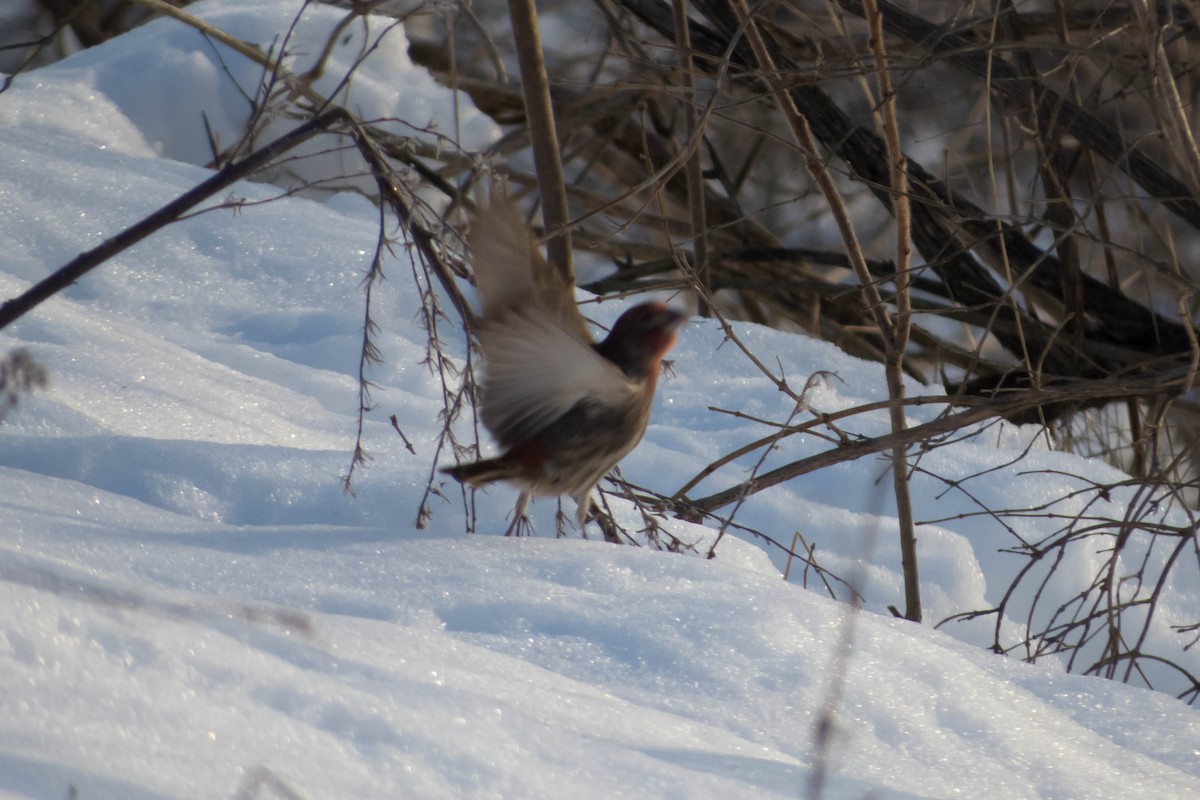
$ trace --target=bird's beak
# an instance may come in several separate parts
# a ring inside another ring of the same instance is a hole
[[[664,307],[662,326],[672,333],[676,333],[687,321],[689,317],[685,312],[668,307]]]

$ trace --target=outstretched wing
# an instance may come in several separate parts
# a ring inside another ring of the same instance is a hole
[[[496,319],[514,309],[538,308],[541,314],[554,319],[562,330],[590,345],[593,341],[585,322],[576,307],[573,285],[541,255],[537,243],[515,206],[505,199],[494,199],[489,207],[483,209],[472,218],[469,242],[484,319]]]
[[[498,314],[484,317],[480,327],[479,337],[485,360],[481,416],[485,425],[502,447],[508,448],[530,439],[583,401],[612,406],[636,404],[639,386],[574,332],[566,329],[562,321],[544,313],[535,304],[521,308],[510,308]]]

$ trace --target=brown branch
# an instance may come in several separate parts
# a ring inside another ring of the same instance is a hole
[[[1020,314],[993,276],[968,251],[981,246],[1000,258],[1010,259],[1024,280],[1056,297],[1062,292],[1061,267],[1057,259],[1030,241],[1020,229],[998,220],[950,189],[910,158],[905,159],[912,202],[912,239],[929,267],[945,285],[945,293],[959,304],[970,307],[996,306],[997,339],[1018,358],[1025,352],[1046,352],[1045,370],[1069,377],[1079,361],[1050,325]],[[819,87],[798,82],[788,89],[819,141],[836,153],[890,211],[892,207],[885,142],[855,122]],[[1183,326],[1130,299],[1118,290],[1086,274],[1079,276],[1087,309],[1101,318],[1120,319],[1123,324],[1090,331],[1088,343],[1107,342],[1156,355],[1187,350],[1190,344]],[[694,48],[713,58],[726,58],[744,67],[753,65],[753,55],[745,42],[729,45],[738,27],[721,0],[696,0],[697,7],[723,29],[715,30],[693,19],[690,36]],[[621,4],[665,37],[673,36],[669,8],[655,0],[620,0]],[[780,53],[774,56],[779,68],[795,69],[793,63]],[[1071,131],[1069,114],[1058,122]],[[978,55],[986,68],[986,55]],[[882,2],[881,9],[895,8]],[[1122,153],[1129,149],[1121,142]]]
[[[1057,115],[1057,123],[1086,146],[1128,174],[1152,196],[1163,202],[1166,207],[1193,227],[1200,229],[1200,204],[1189,187],[1171,175],[1150,156],[1128,144],[1116,130],[1081,107],[1047,88],[1038,97],[1039,108],[1049,114]],[[980,78],[988,78],[991,89],[1020,105],[1027,99],[1028,84],[1013,66],[999,59],[990,58],[970,40],[903,9],[886,0],[877,0],[885,28],[890,32],[920,44],[936,55]],[[866,17],[861,0],[837,0],[842,7],[861,17]]]
[[[509,0],[508,4],[522,81],[526,111],[526,119],[531,139],[545,230],[550,237],[546,244],[548,260],[557,267],[568,283],[574,283],[571,253],[570,219],[564,185],[562,165],[547,74],[543,56],[536,9],[533,0]]]
[[[1006,417],[1025,409],[1052,403],[1086,403],[1100,400],[1107,401],[1136,397],[1169,397],[1178,395],[1190,386],[1187,368],[1176,368],[1164,373],[1124,380],[1116,379],[1062,381],[1035,389],[1023,389],[1017,393],[980,401],[972,407],[899,432],[853,441],[791,463],[712,495],[692,501],[685,499],[678,502],[682,516],[711,512],[739,499],[816,470],[901,446],[923,443],[926,448],[932,448],[931,439],[992,419]]]

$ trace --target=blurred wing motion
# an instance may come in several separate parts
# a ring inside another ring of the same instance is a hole
[[[474,218],[469,240],[484,314],[477,334],[484,354],[482,421],[503,448],[509,448],[536,435],[586,398],[611,406],[630,402],[638,388],[616,365],[596,352],[585,323],[576,306],[573,286],[563,280],[560,273],[542,257],[524,221],[510,202],[497,202]]]
[[[596,352],[594,348],[534,309],[509,310],[498,318],[485,318],[478,332],[485,359],[481,413],[484,424],[502,447],[509,448],[533,437],[583,401],[612,406],[633,403],[639,388],[614,364]]]
[[[584,320],[577,310],[573,285],[541,255],[537,242],[532,236],[528,226],[514,205],[506,200],[493,200],[491,207],[480,210],[473,218],[468,242],[473,259],[478,290],[481,296],[483,317],[494,319],[511,309],[535,307],[557,322],[561,328],[590,345],[592,339]]]

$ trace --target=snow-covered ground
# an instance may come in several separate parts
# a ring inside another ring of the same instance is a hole
[[[377,238],[377,211],[365,198],[347,193],[200,213],[141,242],[0,334],[0,354],[24,346],[50,371],[50,388],[25,398],[0,427],[0,798],[69,798],[416,798],[807,797],[815,770],[828,772],[823,798],[1200,798],[1200,716],[1167,694],[1070,674],[1052,661],[1032,666],[987,653],[994,621],[919,627],[878,613],[902,597],[887,479],[877,458],[834,467],[754,496],[738,519],[786,542],[799,530],[835,574],[861,577],[868,608],[861,613],[780,577],[783,555],[728,536],[713,560],[553,536],[555,503],[536,503],[534,540],[470,534],[460,493],[450,484],[423,531],[414,522],[434,457],[443,387],[429,370],[411,270],[398,247],[374,298],[382,354],[364,440],[374,459],[356,478],[356,498],[341,492],[355,433],[363,276]],[[8,298],[205,178],[210,147],[201,108],[220,143],[235,142],[260,72],[177,22],[163,21],[19,78],[0,99],[0,298]],[[994,519],[966,515],[979,507],[1032,507],[1116,475],[1101,464],[1039,449],[1011,466],[1033,434],[1009,427],[926,454],[913,484],[918,518],[948,520],[919,530],[927,618],[994,605],[1022,560],[996,552],[1014,542]],[[683,335],[645,442],[621,467],[629,480],[670,494],[715,458],[765,434],[754,421],[708,411],[710,405],[783,422],[794,409],[711,324],[696,322]],[[367,117],[399,117],[407,135],[435,120],[450,134],[453,96],[407,62],[403,29],[392,27],[364,65],[347,106]],[[819,369],[837,374],[811,392],[812,407],[829,411],[883,398],[882,372],[825,344],[743,324],[739,338],[797,387]],[[188,9],[247,40],[268,44],[287,29],[298,3],[225,0]],[[1200,586],[1176,581],[1146,644],[1168,642],[1200,605]],[[474,497],[479,530],[502,532],[514,493],[499,486]],[[315,53],[340,12],[312,8],[296,32],[295,52]],[[463,146],[482,148],[499,133],[460,97]],[[1063,564],[1062,599],[1089,578],[1098,555],[1079,553]],[[765,469],[829,446],[814,436],[783,440]],[[755,462],[752,456],[708,479],[696,496],[735,484]],[[360,52],[364,31],[353,25],[334,59],[344,67]],[[713,531],[670,519],[662,523],[687,542],[711,541]],[[349,153],[317,164],[318,175],[361,171]],[[275,186],[242,183],[230,195],[256,201],[280,194]],[[883,415],[847,420],[848,430],[869,435],[887,430]],[[594,320],[610,323],[622,304],[587,306]],[[445,325],[447,348],[464,356],[463,332]],[[935,477],[958,479],[996,467],[957,492]],[[1113,493],[1104,512],[1119,520],[1129,497]],[[408,453],[387,420],[392,413],[415,447]],[[637,512],[613,499],[619,518],[638,528]],[[1047,533],[1048,520],[1026,519],[1021,534]],[[1015,629],[1029,601],[1015,604],[1004,626]],[[827,715],[834,723],[824,747],[816,734]],[[912,422],[931,420],[938,408],[920,408]]]

